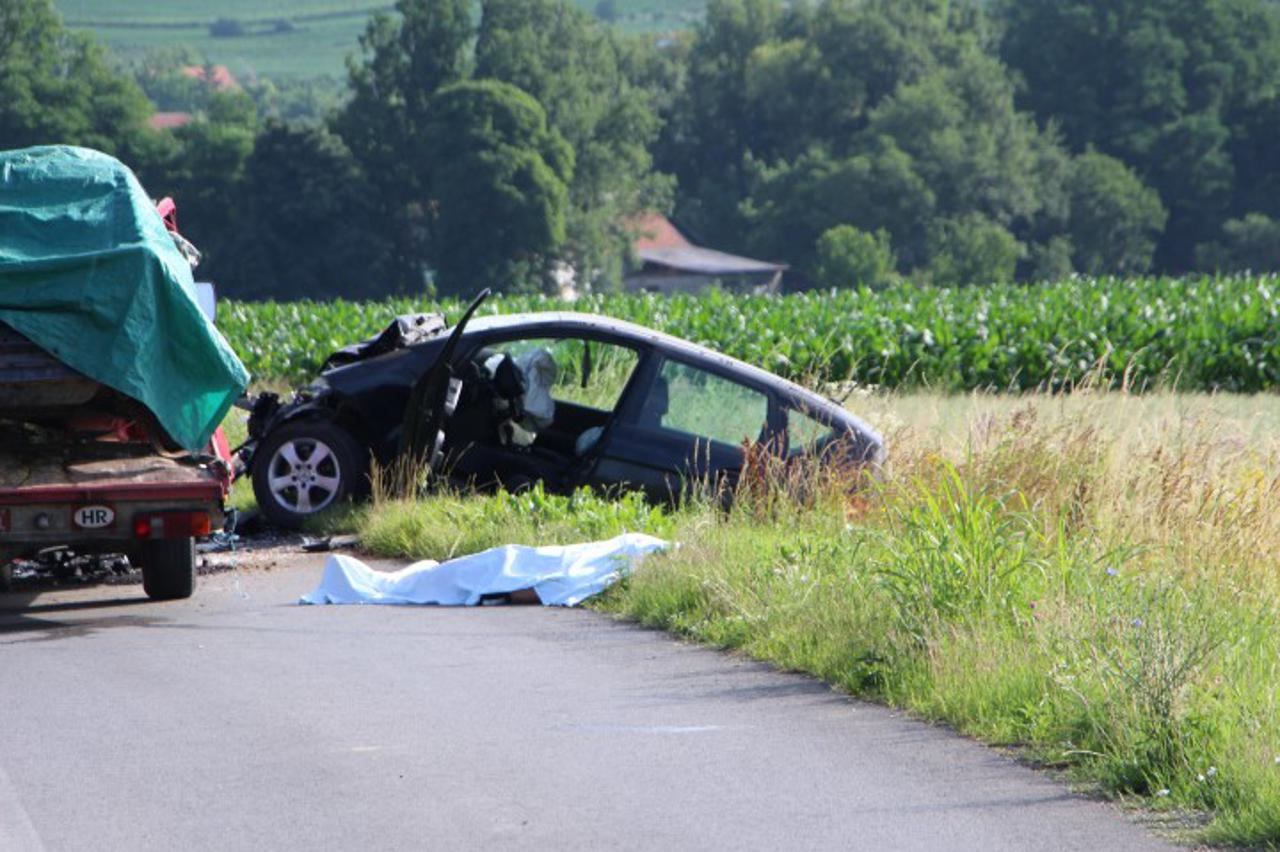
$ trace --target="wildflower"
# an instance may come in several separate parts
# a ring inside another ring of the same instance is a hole
[[[1116,568],[1112,567],[1108,567],[1105,572],[1109,576],[1118,576],[1119,572]]]
[[[1202,773],[1197,775],[1197,781],[1202,783],[1206,781],[1206,776]]]
[[[1217,772],[1216,767],[1212,766],[1208,768],[1208,769],[1206,774],[1208,778],[1212,778],[1216,776]]]
[[[1170,790],[1167,788],[1163,788],[1155,792],[1155,797],[1166,797],[1170,795]]]
[[[1135,618],[1132,622],[1132,626],[1136,628],[1140,628],[1144,627],[1144,621],[1140,618]]]

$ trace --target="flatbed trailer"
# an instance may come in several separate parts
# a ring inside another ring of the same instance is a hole
[[[0,590],[11,585],[14,559],[31,559],[52,548],[68,548],[79,556],[120,552],[142,568],[144,589],[152,599],[189,598],[196,584],[195,539],[224,526],[223,504],[231,482],[230,453],[219,431],[205,454],[193,454],[165,447],[148,412],[74,371],[0,323]]]

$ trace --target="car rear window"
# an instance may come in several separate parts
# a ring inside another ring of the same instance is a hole
[[[810,451],[817,445],[828,440],[834,433],[834,429],[828,424],[821,422],[798,409],[787,409],[787,438],[789,455]]]

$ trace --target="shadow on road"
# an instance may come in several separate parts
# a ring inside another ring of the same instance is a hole
[[[133,607],[146,604],[146,598],[136,597],[66,601],[37,602],[41,596],[41,591],[21,591],[0,595],[0,644],[8,644],[4,637],[16,637],[26,634],[42,634],[19,641],[41,641],[83,636],[105,629],[120,627],[147,627],[170,623],[168,619],[140,614],[105,615],[100,617],[60,619],[40,616],[56,616],[63,613],[96,612],[124,607]]]

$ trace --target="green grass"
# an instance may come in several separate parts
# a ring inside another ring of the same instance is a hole
[[[131,0],[55,0],[55,6],[71,26],[86,25],[115,53],[129,60],[153,49],[180,46],[192,47],[209,61],[226,65],[237,76],[343,77],[346,55],[358,53],[358,36],[363,32],[369,11],[393,5],[379,0],[290,0],[218,0],[212,4],[195,0],[159,0],[143,5]],[[701,16],[704,0],[617,0],[619,28],[631,32],[661,32],[691,27]],[[282,19],[293,21],[295,29],[287,33],[215,39],[208,34],[208,24],[219,18],[236,19],[246,24]],[[578,0],[578,5],[589,11],[596,9],[595,0]]]
[[[609,538],[624,532],[643,532],[662,537],[673,535],[676,524],[674,517],[645,503],[638,493],[625,495],[614,501],[583,490],[567,496],[549,495],[539,486],[517,495],[502,492],[488,498],[458,494],[439,494],[422,501],[384,500],[355,520],[363,548],[379,556],[443,560],[506,544],[551,545]]]
[[[1280,456],[1280,399],[1273,397],[1083,394],[1072,396],[970,397],[871,395],[862,404],[882,417],[896,416],[889,468],[878,486],[852,497],[814,475],[799,501],[788,497],[786,480],[757,470],[746,493],[728,513],[696,499],[677,513],[661,513],[632,498],[616,504],[593,496],[449,497],[377,504],[357,521],[368,546],[382,555],[441,558],[502,543],[562,543],[639,529],[679,541],[681,548],[651,560],[596,605],[625,618],[813,674],[847,691],[943,721],[984,741],[1020,746],[1029,757],[1091,782],[1104,792],[1156,810],[1204,812],[1211,820],[1193,839],[1242,844],[1280,844]]]

